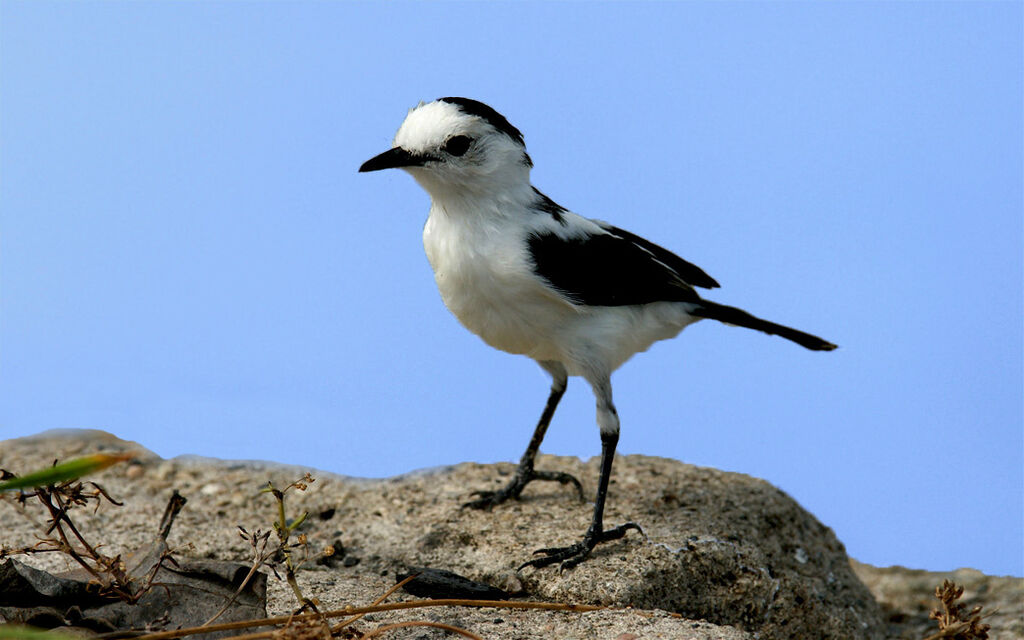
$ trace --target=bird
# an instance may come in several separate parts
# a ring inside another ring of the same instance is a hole
[[[603,515],[621,423],[612,396],[611,374],[638,352],[644,352],[655,342],[675,337],[688,325],[706,319],[776,335],[814,351],[832,351],[837,345],[818,337],[703,298],[696,288],[718,289],[719,283],[698,267],[661,246],[611,224],[579,215],[558,204],[530,183],[531,160],[522,133],[494,108],[466,97],[445,97],[411,107],[396,133],[391,148],[361,164],[359,173],[398,168],[408,172],[430,196],[430,206],[422,241],[443,302],[463,326],[493,348],[534,359],[552,380],[547,402],[512,479],[500,490],[478,491],[462,506],[487,510],[520,496],[525,486],[534,479],[573,485],[582,499],[583,491],[580,481],[567,473],[535,469],[535,458],[570,377],[582,377],[593,389],[601,448],[600,470],[591,523],[579,541],[570,545],[538,549],[519,569],[560,564],[561,570],[570,569],[587,559],[598,544],[623,538],[629,530],[643,531],[636,522],[606,528]]]

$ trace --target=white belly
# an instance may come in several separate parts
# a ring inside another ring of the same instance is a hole
[[[533,273],[524,238],[514,235],[520,227],[500,229],[475,225],[462,219],[455,222],[439,214],[432,214],[424,229],[424,246],[444,303],[463,325],[493,347],[507,352],[526,355],[536,360],[562,361],[571,375],[581,375],[600,370],[610,374],[636,352],[647,350],[653,342],[673,337],[696,318],[687,313],[689,304],[674,302],[661,302],[644,305],[616,307],[593,307],[574,305],[548,286]]]

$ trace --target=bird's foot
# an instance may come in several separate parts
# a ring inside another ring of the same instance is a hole
[[[503,488],[495,491],[475,491],[471,494],[479,497],[461,505],[466,507],[489,510],[493,507],[510,499],[518,499],[526,484],[534,480],[556,481],[563,485],[571,484],[575,487],[581,503],[584,499],[583,489],[579,480],[570,474],[561,472],[532,470],[524,472],[519,470],[511,482]]]
[[[561,562],[560,570],[573,568],[585,560],[596,545],[600,543],[622,538],[628,530],[634,529],[643,535],[643,531],[637,523],[629,522],[612,529],[596,532],[592,528],[588,530],[581,542],[565,547],[556,547],[539,549],[533,554],[545,556],[523,563],[517,571],[529,566],[540,568]]]

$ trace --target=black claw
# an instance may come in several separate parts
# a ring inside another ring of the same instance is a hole
[[[462,508],[470,508],[486,510],[491,510],[494,506],[507,500],[510,496],[506,495],[501,491],[475,491],[470,495],[479,496],[478,499],[466,502],[461,505]]]
[[[590,555],[589,554],[578,554],[567,559],[562,562],[559,567],[559,572],[574,568],[585,560]]]
[[[560,553],[558,554],[553,554],[546,557],[532,560],[525,562],[517,568],[517,571],[521,571],[525,567],[530,566],[536,568],[542,568],[550,565],[562,560],[564,554]],[[568,557],[573,554],[568,552],[570,548],[564,548],[562,551],[566,552],[564,557]],[[541,551],[554,551],[552,550],[538,550],[535,554]]]
[[[565,547],[558,547],[544,548],[534,551],[534,555],[544,555],[545,557],[533,559],[524,563],[518,567],[517,572],[528,566],[542,568],[560,562],[560,571],[573,568],[581,563],[589,557],[590,553],[597,544],[622,538],[630,529],[635,530],[643,535],[643,531],[636,523],[628,522],[617,527],[595,534],[588,530],[581,542]]]
[[[639,525],[633,522],[629,522],[609,530],[603,531],[600,538],[599,542],[601,542],[623,538],[628,530],[635,530],[642,535],[644,535],[643,531]]]
[[[572,484],[576,490],[580,501],[585,501],[584,491],[582,485],[578,479],[570,474],[562,472],[544,471],[534,471],[534,479],[556,481],[563,485]]]
[[[556,481],[563,485],[572,484],[575,488],[582,502],[584,498],[583,488],[579,480],[567,473],[548,471],[532,471],[527,474],[517,474],[513,480],[504,488],[494,491],[484,490],[471,492],[472,496],[479,496],[478,499],[466,502],[461,506],[478,509],[489,510],[495,506],[511,499],[518,499],[522,491],[528,483],[534,480]]]

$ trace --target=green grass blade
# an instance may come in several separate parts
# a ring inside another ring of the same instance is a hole
[[[0,626],[0,640],[62,640],[75,638],[76,636],[70,633],[63,633],[58,631],[41,629],[33,627],[14,624],[5,624]]]
[[[114,464],[134,458],[136,454],[128,452],[113,454],[95,454],[75,459],[4,481],[0,483],[0,491],[6,491],[57,484],[68,480],[72,480],[106,468]]]

